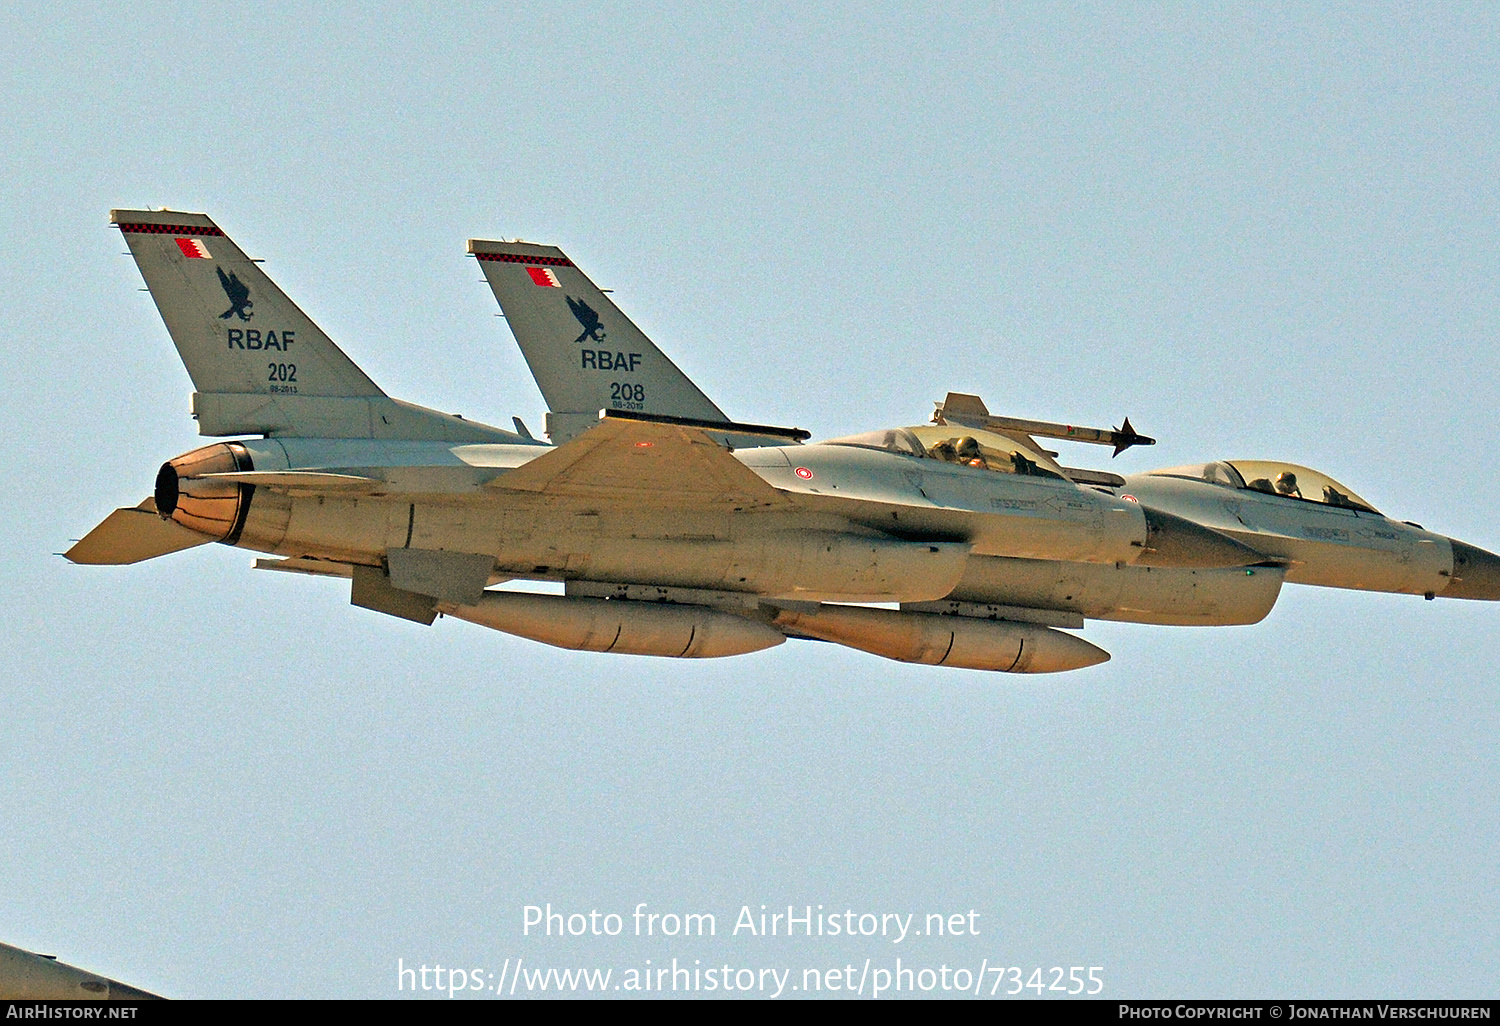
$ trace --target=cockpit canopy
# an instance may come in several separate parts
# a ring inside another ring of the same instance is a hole
[[[1323,474],[1302,466],[1272,461],[1234,460],[1163,469],[1150,472],[1150,476],[1178,477],[1205,482],[1227,488],[1258,491],[1268,494],[1341,508],[1379,514],[1377,509],[1349,489]]]
[[[925,425],[872,432],[830,440],[825,443],[878,449],[903,455],[986,469],[997,472],[1059,480],[1066,479],[1061,469],[1048,455],[1009,436],[986,430],[952,425]]]

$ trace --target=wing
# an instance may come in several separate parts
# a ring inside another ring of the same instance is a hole
[[[790,500],[744,465],[697,427],[606,418],[594,427],[556,449],[495,479],[488,487],[573,498],[601,500],[619,506],[662,508],[728,508],[738,510],[789,505]]]

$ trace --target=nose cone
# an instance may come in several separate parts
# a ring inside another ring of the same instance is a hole
[[[1111,657],[1108,652],[1074,635],[1044,627],[1034,633],[1011,672],[1032,673],[1064,672],[1088,667],[1109,661]]]
[[[1148,532],[1146,551],[1136,563],[1148,566],[1193,568],[1225,568],[1254,565],[1267,561],[1266,555],[1225,535],[1180,516],[1143,505],[1141,509],[1147,521]]]
[[[1500,556],[1456,540],[1451,540],[1453,555],[1453,571],[1450,583],[1441,594],[1445,597],[1493,601],[1500,600]]]

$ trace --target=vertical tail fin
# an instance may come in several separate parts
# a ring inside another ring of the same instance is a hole
[[[195,387],[194,410],[202,435],[264,434],[286,436],[439,439],[457,441],[520,441],[513,433],[391,399],[204,214],[172,211],[112,210],[111,222],[120,229]]]
[[[245,393],[351,397],[382,396],[383,392],[204,214],[167,211],[113,210],[110,219],[122,233],[197,390],[203,393]]]
[[[549,408],[548,431],[557,443],[595,423],[600,409],[615,409],[715,422],[728,421],[720,409],[671,362],[557,247],[470,239],[468,251],[477,258]]]

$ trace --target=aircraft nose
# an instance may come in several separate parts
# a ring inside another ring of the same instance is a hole
[[[1146,518],[1148,530],[1145,554],[1136,562],[1148,566],[1192,568],[1222,568],[1254,565],[1267,561],[1266,555],[1223,534],[1180,516],[1142,505],[1141,509]]]
[[[1500,556],[1456,540],[1450,540],[1453,552],[1453,570],[1451,582],[1441,594],[1445,597],[1493,601],[1500,600]]]

